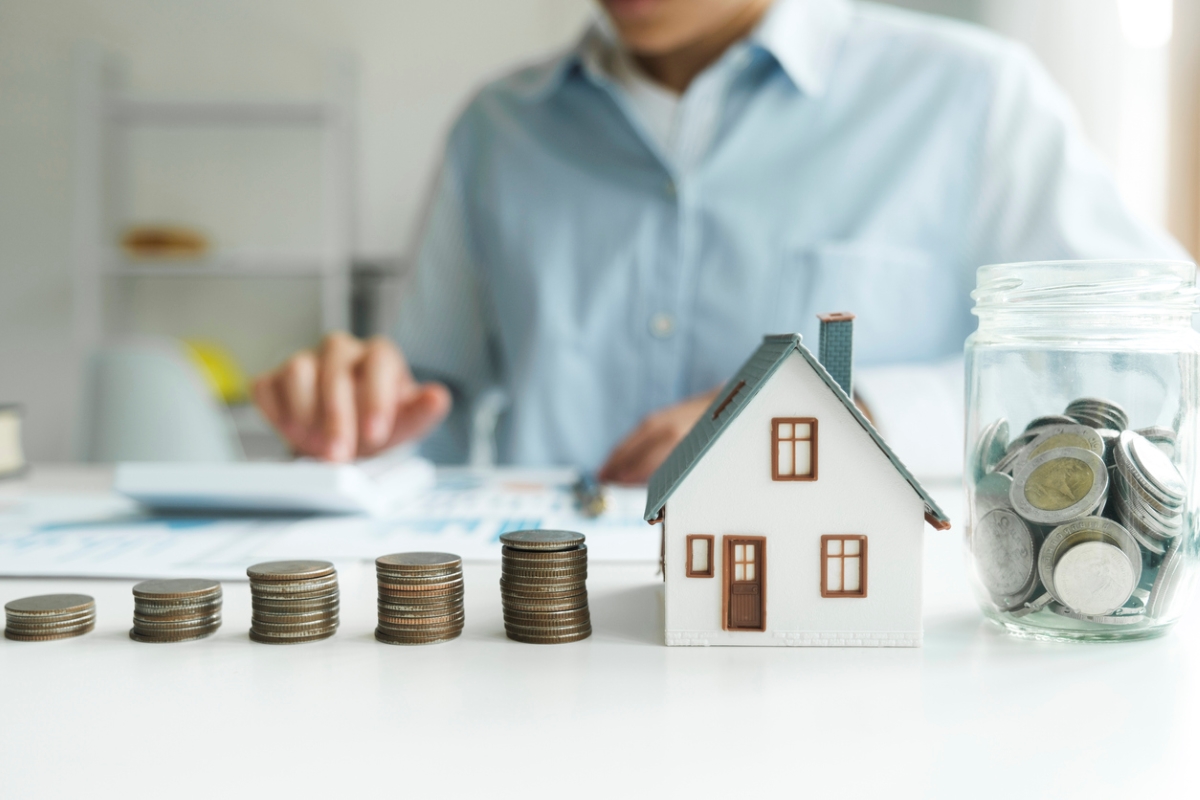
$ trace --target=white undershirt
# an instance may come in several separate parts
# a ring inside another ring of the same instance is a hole
[[[633,108],[633,112],[665,155],[674,158],[678,153],[679,126],[682,98],[670,89],[654,81],[640,68],[629,54],[622,50],[615,50],[609,63],[610,77],[625,93]]]

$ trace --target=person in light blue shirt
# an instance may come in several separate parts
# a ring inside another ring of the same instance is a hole
[[[451,419],[428,446],[448,458],[464,456],[471,410],[497,386],[509,401],[496,433],[501,462],[577,466],[622,482],[645,481],[766,333],[798,331],[814,342],[818,312],[854,311],[856,367],[932,363],[958,354],[973,326],[969,297],[977,266],[996,262],[1126,256],[1187,258],[1173,240],[1131,218],[1103,164],[1084,141],[1068,104],[1031,55],[1017,45],[965,24],[844,0],[601,0],[605,11],[566,53],[494,81],[473,99],[450,132],[416,265],[393,335],[399,346],[334,337],[257,382],[256,398],[283,435],[302,451],[338,459],[364,454],[430,431],[453,407]],[[866,398],[883,411],[887,397]],[[402,358],[427,382],[416,383]]]

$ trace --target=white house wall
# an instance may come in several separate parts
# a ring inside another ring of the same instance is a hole
[[[801,356],[793,353],[716,442],[670,498],[666,507],[666,639],[668,644],[751,645],[919,645],[921,636],[923,501]],[[765,632],[722,630],[724,571],[723,537],[730,535],[766,536]],[[809,482],[771,480],[771,420],[775,417],[814,417],[818,419],[818,480]],[[820,536],[827,534],[855,534],[868,536],[867,597],[822,598],[820,590]],[[686,578],[686,535],[714,534],[714,578]]]

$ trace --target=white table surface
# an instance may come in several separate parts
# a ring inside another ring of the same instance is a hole
[[[250,611],[248,584],[225,583],[224,626],[210,639],[174,645],[145,645],[129,641],[132,580],[0,580],[0,602],[32,594],[69,591],[93,594],[98,608],[97,630],[79,639],[37,644],[0,641],[0,798],[183,797],[709,797],[1175,798],[1200,796],[1194,763],[1200,751],[1200,613],[1192,612],[1167,637],[1146,642],[1100,645],[1038,643],[1011,638],[981,619],[966,584],[959,534],[927,531],[924,647],[919,649],[666,648],[662,643],[662,592],[654,565],[592,564],[588,581],[594,636],[585,642],[560,646],[526,646],[505,639],[499,607],[499,564],[466,564],[466,627],[461,639],[433,647],[388,647],[373,640],[375,592],[372,566],[341,570],[342,627],[330,641],[288,647],[257,646],[246,637]],[[42,470],[14,492],[103,486],[103,472]],[[954,518],[962,504],[956,484],[931,486]]]

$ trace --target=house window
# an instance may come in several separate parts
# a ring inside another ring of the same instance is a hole
[[[811,481],[817,479],[817,455],[818,451],[817,422],[816,418],[774,418],[772,422],[772,478],[777,481]]]
[[[867,597],[867,538],[863,536],[826,535],[821,537],[821,593],[822,597]]]
[[[714,542],[714,535],[690,535],[686,537],[687,555],[686,573],[687,577],[697,577],[710,578],[714,576],[713,554]]]

